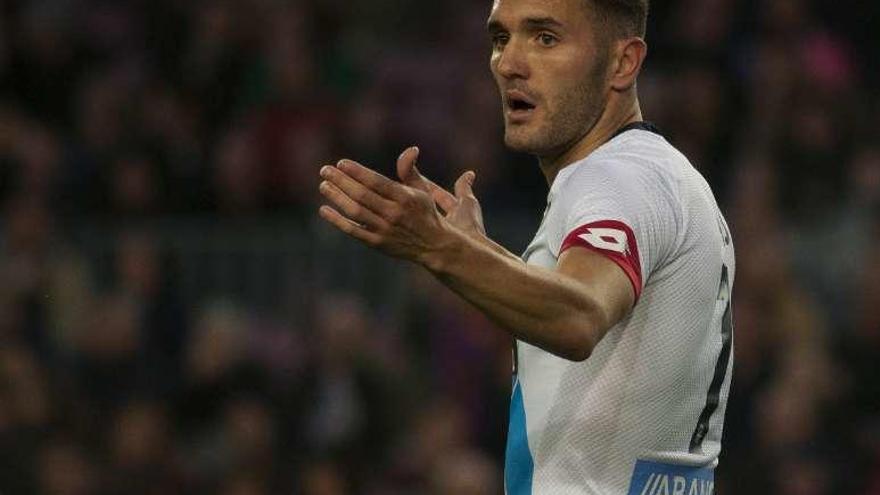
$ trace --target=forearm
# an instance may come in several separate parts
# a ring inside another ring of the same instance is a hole
[[[477,243],[481,244],[489,248],[493,252],[511,260],[522,263],[522,259],[509,251],[505,248],[488,237],[484,234],[480,235],[472,235],[471,238],[477,241]]]
[[[456,183],[456,195],[447,197],[446,216],[441,216],[434,199],[425,191],[394,182],[356,163],[342,160],[337,167],[322,167],[320,192],[339,209],[325,206],[320,209],[321,216],[341,231],[389,255],[418,262],[424,265],[444,283],[509,331],[515,337],[559,356],[574,360],[586,359],[611,322],[610,312],[600,305],[602,294],[595,294],[602,283],[580,284],[579,278],[568,277],[558,272],[526,265],[520,259],[482,235],[465,233],[483,231],[479,205],[471,190],[472,179],[465,176]],[[455,225],[465,225],[473,228],[463,230]],[[400,159],[406,163],[406,152]],[[587,277],[592,279],[592,272],[587,271]]]
[[[517,338],[566,359],[585,360],[606,328],[608,320],[589,293],[588,287],[555,271],[529,265],[502,247],[487,239],[476,239],[452,229],[441,250],[428,254],[421,263],[443,283],[474,305]]]

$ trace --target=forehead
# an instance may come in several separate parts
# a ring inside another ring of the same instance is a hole
[[[588,20],[587,9],[587,0],[493,0],[492,10],[489,19],[489,23],[500,23],[511,26],[528,19],[541,19],[550,18],[565,26],[572,27],[586,24]]]

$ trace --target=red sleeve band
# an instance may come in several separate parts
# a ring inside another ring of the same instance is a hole
[[[635,236],[631,228],[622,222],[616,221],[599,221],[584,225],[571,232],[565,239],[560,250],[560,255],[570,248],[575,247],[582,247],[603,255],[610,259],[623,269],[632,284],[636,302],[642,293],[642,275],[638,248]]]

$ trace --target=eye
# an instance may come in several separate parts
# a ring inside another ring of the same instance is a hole
[[[491,43],[494,48],[502,48],[508,43],[509,39],[509,34],[503,32],[499,32],[491,35]]]
[[[558,42],[558,38],[554,35],[546,32],[542,32],[537,36],[538,41],[542,46],[547,47],[551,47],[555,46]]]

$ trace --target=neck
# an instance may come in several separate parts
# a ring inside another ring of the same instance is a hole
[[[586,134],[572,144],[565,147],[562,152],[539,157],[539,165],[549,185],[551,185],[560,171],[567,166],[585,158],[610,139],[621,128],[631,123],[641,121],[642,115],[638,99],[634,96],[625,104],[617,104],[612,100],[605,108],[594,125],[588,130]]]

